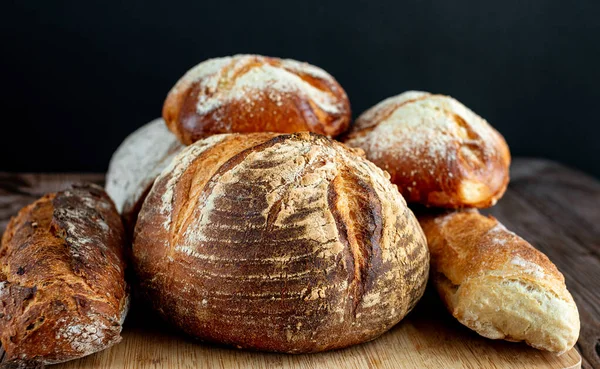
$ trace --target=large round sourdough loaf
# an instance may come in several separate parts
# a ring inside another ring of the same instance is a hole
[[[182,151],[157,179],[140,212],[134,238],[134,260],[142,287],[157,310],[166,318],[193,336],[245,348],[293,353],[312,352],[338,348],[374,339],[401,320],[414,306],[423,293],[428,275],[429,259],[425,238],[413,214],[386,174],[354,150],[320,135],[305,133],[287,135],[257,133],[217,135],[197,142]]]
[[[257,55],[237,55],[207,60],[190,69],[173,87],[166,98],[163,109],[163,116],[169,128],[185,144],[190,144],[197,140],[214,134],[227,133],[270,132],[290,133],[304,131],[311,131],[332,137],[340,134],[348,128],[351,118],[350,105],[345,92],[335,79],[325,71],[315,66],[289,59],[282,59]]]

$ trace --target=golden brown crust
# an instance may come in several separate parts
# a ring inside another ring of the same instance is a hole
[[[432,279],[449,311],[462,323],[485,337],[515,341],[524,341],[533,347],[560,353],[567,351],[575,344],[579,331],[579,319],[576,305],[566,288],[563,276],[549,259],[526,241],[508,230],[492,217],[485,217],[474,210],[442,214],[419,216],[419,221],[427,238],[431,257]]]
[[[451,97],[415,91],[409,91],[381,102],[361,115],[343,140],[348,146],[363,148],[369,160],[390,173],[392,182],[396,184],[407,201],[420,203],[430,206],[450,208],[475,207],[481,208],[493,205],[505,192],[509,179],[510,154],[504,138],[484,120]]]
[[[124,277],[125,262],[123,256],[124,231],[120,218],[111,200],[100,187],[91,186],[77,186],[65,191],[47,195],[21,210],[17,216],[11,220],[3,236],[0,252],[0,339],[9,359],[36,359],[48,364],[79,358],[110,346],[120,341],[121,325],[127,311],[128,299]]]
[[[292,60],[267,57],[256,55],[237,55],[232,57],[226,57],[208,60],[194,67],[183,76],[168,94],[163,109],[163,116],[170,130],[177,135],[181,142],[188,145],[202,138],[221,133],[276,132],[287,133],[310,131],[330,136],[337,136],[348,128],[351,118],[350,105],[345,92],[335,79],[324,71],[311,65]]]
[[[373,339],[397,323],[417,302],[424,290],[428,272],[428,256],[424,238],[416,219],[396,189],[381,170],[343,145],[319,135],[304,133],[290,135],[262,134],[217,135],[197,142],[183,151],[159,177],[144,204],[136,228],[134,242],[135,265],[144,289],[157,309],[169,320],[190,334],[204,339],[252,349],[297,353],[333,349]]]

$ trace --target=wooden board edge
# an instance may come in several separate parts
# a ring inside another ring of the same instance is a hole
[[[564,368],[566,369],[581,369],[582,367],[582,357],[579,353],[576,348],[573,348],[567,353],[571,356],[577,361],[574,365]]]

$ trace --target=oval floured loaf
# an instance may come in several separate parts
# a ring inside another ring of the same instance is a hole
[[[358,118],[344,141],[347,145],[363,149],[368,159],[390,173],[392,182],[398,185],[400,191],[408,202],[416,202],[429,206],[449,208],[475,207],[480,208],[492,206],[504,194],[509,180],[510,153],[504,138],[482,118],[452,97],[417,91],[409,91],[383,101],[366,111]]]
[[[346,146],[319,135],[304,133],[288,135],[259,133],[218,135],[197,142],[180,153],[156,181],[140,212],[134,238],[134,260],[142,287],[158,311],[167,319],[191,335],[204,339],[251,349],[294,353],[313,352],[338,348],[374,339],[402,319],[421,297],[426,284],[429,258],[423,233],[402,197],[383,171]]]
[[[176,84],[169,93],[163,106],[163,116],[170,130],[177,135],[182,143],[189,144],[213,134],[228,133],[270,132],[290,133],[304,131],[311,131],[332,137],[340,134],[348,128],[351,118],[350,105],[345,92],[335,79],[325,71],[315,66],[289,59],[282,59],[257,55],[237,55],[207,60],[190,69]]]

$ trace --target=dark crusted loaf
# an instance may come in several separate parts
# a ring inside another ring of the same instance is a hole
[[[167,319],[191,335],[204,339],[251,349],[294,353],[313,352],[343,347],[374,339],[397,323],[411,310],[423,293],[428,275],[429,259],[425,238],[414,216],[386,174],[354,150],[320,135],[305,133],[287,135],[256,133],[219,135],[199,141],[182,151],[156,181],[140,212],[134,238],[134,261],[142,286],[157,310]]]
[[[35,359],[47,364],[60,362],[85,356],[106,348],[120,341],[121,326],[126,314],[128,305],[128,295],[124,277],[125,265],[123,254],[124,232],[120,217],[108,196],[100,187],[92,185],[80,185],[61,192],[49,194],[22,209],[10,222],[3,236],[0,251],[0,339],[9,359]]]

